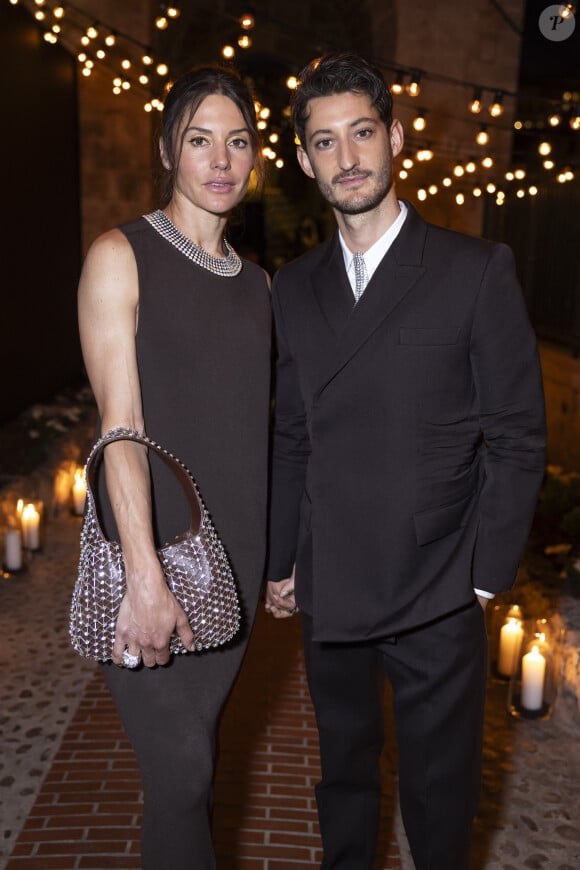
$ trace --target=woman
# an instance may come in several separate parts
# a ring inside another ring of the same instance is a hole
[[[168,643],[175,631],[189,650],[194,640],[185,615],[165,583],[155,549],[188,528],[188,506],[172,475],[139,445],[118,441],[105,449],[105,473],[99,489],[99,510],[106,533],[122,542],[128,587],[120,609],[112,662],[102,669],[138,759],[144,786],[142,860],[143,870],[203,870],[216,866],[209,828],[217,721],[241,663],[255,611],[263,574],[265,526],[270,343],[269,291],[266,275],[258,265],[240,259],[223,237],[228,215],[245,195],[251,173],[261,160],[253,99],[237,74],[217,67],[203,67],[189,73],[175,83],[166,100],[159,154],[168,185],[162,209],[97,238],[87,255],[79,287],[80,334],[87,371],[97,402],[102,433],[120,425],[143,431],[189,466],[231,560],[242,600],[243,630],[228,648],[169,657]]]

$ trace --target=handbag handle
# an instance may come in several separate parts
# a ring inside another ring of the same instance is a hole
[[[96,461],[106,446],[116,441],[125,440],[141,444],[155,451],[174,474],[183,487],[186,496],[191,510],[191,522],[190,529],[193,535],[197,535],[201,528],[204,508],[195,483],[188,469],[179,459],[152,440],[132,429],[123,427],[115,427],[103,435],[93,446],[86,463],[85,470],[87,489],[87,493],[94,502],[93,490],[96,471]],[[97,526],[102,537],[104,537],[97,518]]]

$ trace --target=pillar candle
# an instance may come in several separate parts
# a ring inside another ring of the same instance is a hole
[[[9,571],[16,571],[22,569],[22,537],[19,529],[8,529],[5,534],[5,555],[4,566]]]
[[[23,509],[21,517],[23,544],[25,548],[32,550],[38,549],[40,545],[40,514],[32,503],[26,505]]]
[[[521,622],[514,618],[509,618],[507,622],[502,626],[500,633],[497,666],[498,672],[505,676],[511,676],[516,672],[518,664],[518,659],[523,638],[523,628]]]
[[[543,694],[546,666],[546,659],[540,652],[538,646],[534,645],[529,653],[523,656],[522,661],[522,677],[521,704],[523,708],[531,711],[540,710],[543,704]]]
[[[84,514],[86,495],[86,483],[83,469],[76,469],[72,490],[74,509],[74,513],[80,516]]]

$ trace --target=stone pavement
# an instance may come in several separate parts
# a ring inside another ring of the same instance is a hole
[[[80,521],[66,513],[48,520],[44,550],[32,558],[25,573],[0,580],[0,870],[138,869],[139,780],[132,756],[96,668],[71,652],[67,634],[68,605],[76,567]],[[216,793],[216,840],[220,870],[286,870],[319,864],[320,848],[312,789],[318,774],[315,727],[307,693],[299,644],[299,618],[276,623],[260,612],[249,653],[223,723]],[[490,680],[485,735],[484,792],[475,832],[473,870],[577,870],[580,866],[580,771],[578,698],[562,692],[551,720],[540,722],[513,719],[506,713],[506,688]],[[385,806],[377,868],[413,870],[396,811],[396,754],[392,748],[384,754]]]

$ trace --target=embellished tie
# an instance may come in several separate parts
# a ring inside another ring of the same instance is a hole
[[[363,254],[360,252],[355,252],[353,255],[353,260],[355,275],[355,285],[354,294],[356,302],[358,302],[364,291],[368,282],[368,276],[365,262]]]

